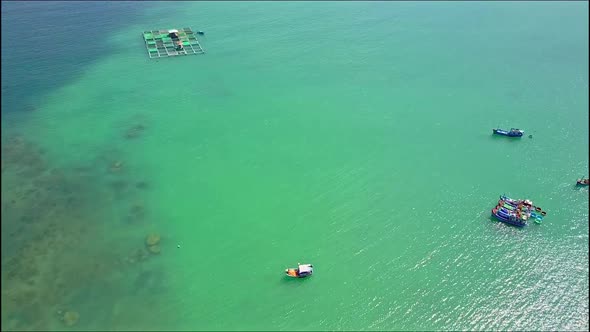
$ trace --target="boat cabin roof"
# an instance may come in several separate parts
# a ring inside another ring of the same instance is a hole
[[[303,265],[299,265],[298,268],[299,269],[299,273],[308,273],[312,271],[310,264],[307,264]]]

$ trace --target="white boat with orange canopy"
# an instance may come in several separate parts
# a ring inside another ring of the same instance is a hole
[[[296,268],[289,268],[285,270],[286,275],[290,277],[298,278],[302,278],[313,275],[313,265],[311,264],[302,264],[298,263],[298,267]]]

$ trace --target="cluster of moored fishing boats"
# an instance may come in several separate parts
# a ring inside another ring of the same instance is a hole
[[[537,224],[541,224],[546,212],[539,207],[533,205],[533,202],[527,199],[523,200],[510,198],[504,195],[501,195],[497,205],[492,211],[492,216],[502,222],[519,227],[525,227],[531,219]]]
[[[502,222],[516,226],[523,227],[527,225],[529,220],[533,219],[535,223],[540,224],[547,213],[540,208],[534,206],[530,200],[515,200],[502,195],[496,207],[492,211],[492,216]],[[507,137],[519,138],[523,137],[524,131],[517,128],[512,128],[508,130],[497,128],[492,129],[493,135],[509,136]],[[576,186],[586,186],[590,185],[590,179],[585,179],[581,178],[576,181]],[[532,138],[531,134],[528,138]]]

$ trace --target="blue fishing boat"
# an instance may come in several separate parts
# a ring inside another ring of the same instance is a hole
[[[500,128],[496,129],[493,129],[493,134],[501,135],[511,137],[521,137],[524,135],[524,131],[516,128],[512,128],[509,130],[498,129]]]
[[[492,216],[496,218],[496,219],[500,221],[514,226],[521,227],[527,226],[527,221],[526,217],[519,216],[513,213],[512,213],[505,209],[498,206],[492,210]]]

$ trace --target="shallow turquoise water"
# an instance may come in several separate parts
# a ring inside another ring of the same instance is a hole
[[[5,38],[6,27],[16,28],[35,19],[40,27],[55,26],[55,21],[42,21],[37,10],[22,10],[23,3],[3,4],[3,41],[2,118],[3,172],[2,201],[3,266],[2,329],[64,329],[57,310],[77,311],[80,319],[71,329],[324,330],[575,330],[588,329],[588,190],[574,188],[575,178],[588,175],[588,3],[541,3],[221,2],[126,4],[122,3],[62,4],[49,13],[71,24],[37,34],[63,43],[47,45],[55,57],[17,53],[4,57],[14,37]],[[143,30],[188,26],[206,31],[203,56],[148,60],[140,35]],[[491,221],[489,212],[500,194],[530,199],[549,212],[543,224],[517,229]],[[306,280],[285,280],[281,271],[299,262],[313,262],[317,274]],[[514,141],[491,136],[491,127],[520,127],[534,137]],[[140,259],[144,238],[150,231],[161,234],[161,253]],[[76,57],[67,46],[71,29],[83,29],[85,36],[103,36],[99,41],[79,38]],[[103,11],[118,13],[109,20],[101,19]],[[78,19],[65,12],[78,7]]]

